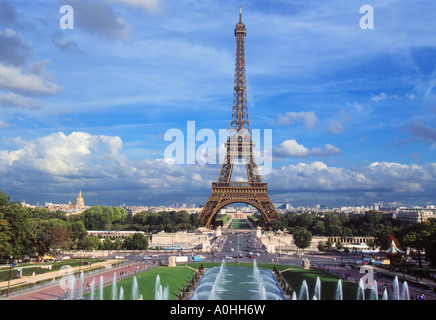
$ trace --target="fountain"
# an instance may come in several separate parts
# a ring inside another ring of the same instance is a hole
[[[103,280],[103,276],[100,276],[99,291],[99,300],[104,300],[103,291],[104,284]]]
[[[124,291],[122,286],[120,289],[119,301],[120,300],[124,300]]]
[[[134,300],[138,300],[139,293],[138,290],[138,285],[137,281],[136,276],[134,276],[132,284],[132,288],[131,299]]]
[[[284,299],[283,295],[271,271],[259,268],[255,260],[253,260],[253,268],[243,267],[227,267],[224,259],[219,267],[210,268],[206,270],[197,287],[191,299],[192,300],[238,300],[242,299],[247,300],[280,300]]]
[[[355,300],[365,300],[365,291],[364,287],[363,278],[360,278],[359,282],[358,287],[357,299]]]
[[[396,275],[393,282],[393,285],[392,300],[400,300],[399,283],[398,278]]]
[[[221,289],[221,284],[223,276],[224,264],[222,264],[214,282],[212,288],[209,298],[209,300],[217,300],[217,298],[218,290]]]
[[[309,300],[309,295],[308,288],[306,280],[303,280],[300,290],[299,297],[298,295],[298,300]]]
[[[387,289],[386,287],[383,292],[382,299],[383,300],[388,300],[388,296]]]
[[[117,291],[116,276],[116,272],[114,272],[112,286],[112,300],[116,300]]]
[[[342,281],[343,280],[339,279],[337,285],[335,296],[335,299],[338,300],[343,300],[343,296]]]
[[[160,277],[158,274],[156,278],[155,289],[155,300],[168,300],[169,298],[169,290],[168,286],[164,288],[163,287],[160,282]]]
[[[82,271],[80,275],[79,290],[79,299],[83,299],[83,294],[84,278],[84,272]]]
[[[403,284],[402,289],[401,300],[409,300],[410,297],[409,292],[408,285],[406,281]]]
[[[378,300],[378,288],[377,281],[375,280],[373,280],[373,283],[371,288],[370,289],[370,298],[368,299],[373,300]]]
[[[321,284],[320,279],[321,278],[317,277],[316,282],[314,294],[312,300],[321,300]]]
[[[198,285],[191,299],[192,300],[200,300],[204,299],[213,300],[217,300],[218,296],[217,297],[218,292],[221,288],[219,287],[222,280],[222,276],[225,271],[225,260],[223,259],[220,267],[218,268],[216,267],[211,269],[207,269],[202,279]]]
[[[74,300],[75,290],[76,279],[74,275],[72,275],[70,279],[71,286],[70,291],[70,299],[73,300]]]
[[[95,278],[94,278],[91,283],[90,286],[90,295],[91,293],[90,299],[93,300],[94,300],[94,296],[95,284]]]

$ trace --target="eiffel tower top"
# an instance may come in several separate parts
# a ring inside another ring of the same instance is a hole
[[[246,33],[245,25],[242,21],[242,7],[240,7],[239,20],[238,24],[236,25],[235,32],[235,36],[240,35],[241,35],[245,36],[247,32]]]
[[[239,21],[235,28],[236,46],[235,74],[234,77],[234,87],[232,111],[230,130],[230,136],[238,135],[245,136],[250,136],[250,130],[248,114],[247,97],[246,71],[245,56],[245,37],[247,32],[244,24],[242,21],[242,8],[240,8]]]

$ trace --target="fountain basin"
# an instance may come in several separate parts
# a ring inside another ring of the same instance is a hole
[[[271,271],[258,268],[254,262],[253,268],[247,267],[230,267],[226,266],[224,260],[220,267],[214,267],[206,270],[204,275],[200,280],[191,300],[284,300],[284,297]]]

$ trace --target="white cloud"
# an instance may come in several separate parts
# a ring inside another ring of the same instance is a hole
[[[85,132],[73,132],[68,135],[60,132],[30,140],[14,139],[16,150],[0,150],[0,184],[17,189],[14,194],[19,194],[23,188],[28,192],[39,193],[48,190],[57,194],[64,193],[68,194],[77,189],[96,190],[99,203],[115,201],[127,203],[133,200],[144,203],[172,201],[176,198],[189,199],[197,203],[204,203],[210,191],[210,183],[215,180],[219,171],[219,165],[179,165],[162,159],[133,161],[122,155],[122,138],[115,136],[93,135]],[[312,192],[332,193],[339,197],[344,195],[366,197],[394,194],[386,200],[399,201],[410,194],[432,196],[436,191],[436,163],[429,163],[422,165],[385,162],[376,162],[355,168],[335,167],[319,161],[310,163],[300,163],[272,169],[271,173],[263,176],[263,180],[268,182],[270,194],[283,196],[291,193]],[[240,177],[246,167],[234,169],[234,179]],[[307,149],[294,143],[300,154],[307,154]],[[327,146],[323,151],[330,152]]]
[[[371,100],[377,102],[387,99],[387,97],[386,93],[383,92],[378,95],[371,95],[373,96],[369,99]]]
[[[13,141],[19,146],[19,150],[9,151],[0,151],[0,165],[3,164],[3,169],[8,169],[4,166],[11,166],[15,169],[35,170],[46,174],[64,176],[74,176],[101,175],[110,171],[108,169],[115,163],[120,163],[120,158],[119,153],[122,143],[120,137],[95,136],[82,132],[72,132],[69,136],[61,132],[57,132],[43,137],[37,138],[31,141],[25,141],[18,138]]]
[[[327,125],[329,133],[336,134],[342,133],[344,131],[344,127],[343,127],[342,123],[337,120],[333,120]]]
[[[374,192],[375,194],[382,193],[399,193],[399,199],[402,195],[411,192],[425,193],[429,195],[436,191],[436,163],[428,163],[422,166],[414,164],[409,165],[405,164],[382,162],[376,162],[356,168],[350,168],[330,167],[322,162],[315,162],[311,163],[301,163],[294,165],[284,166],[278,169],[273,169],[272,173],[266,177],[269,182],[269,190],[283,190],[286,192],[324,192],[326,191],[339,193],[348,192]]]
[[[61,88],[55,84],[51,82],[47,81],[43,78],[35,74],[23,74],[22,70],[18,67],[8,66],[0,64],[0,87],[8,90],[20,92],[24,92],[28,94],[45,95],[53,95],[60,92]]]
[[[279,115],[278,118],[278,124],[281,125],[287,125],[292,124],[298,121],[302,121],[304,124],[305,128],[310,129],[317,125],[319,121],[316,115],[313,111],[307,112],[301,111],[303,112],[288,112],[284,115]]]
[[[396,95],[390,96],[383,92],[378,95],[372,95],[370,99],[371,101],[378,102],[385,100],[395,98],[399,98]]]
[[[19,95],[12,92],[5,92],[7,93],[0,92],[0,106],[13,107],[22,107],[30,109],[34,109],[39,108],[43,105],[42,102],[36,99]]]
[[[309,149],[300,144],[294,139],[289,139],[291,140],[286,140],[281,143],[273,149],[273,155],[280,157],[298,157],[321,156],[329,156],[334,155],[341,154],[341,150],[334,146],[327,143],[323,148],[317,148]]]

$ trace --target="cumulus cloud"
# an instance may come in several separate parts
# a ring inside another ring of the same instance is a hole
[[[302,111],[303,112],[287,112],[286,114],[278,116],[278,124],[281,125],[288,125],[293,124],[296,122],[302,121],[303,122],[306,129],[310,129],[317,125],[318,125],[319,121],[315,113],[311,111],[310,112],[306,112]]]
[[[11,107],[22,107],[30,109],[36,109],[41,107],[42,106],[42,102],[36,99],[28,97],[26,97],[10,92],[5,92],[7,93],[0,92],[0,106]]]
[[[7,92],[0,92],[0,107],[20,107],[33,109],[39,108],[44,104],[40,101],[32,97],[36,96],[56,95],[62,89],[57,85],[49,80],[49,75],[45,72],[45,68],[48,62],[47,60],[29,63],[29,59],[33,57],[33,46],[23,38],[22,35],[11,29],[6,29],[0,32],[0,88]],[[0,3],[0,8],[6,4]]]
[[[47,174],[65,176],[86,176],[102,174],[104,171],[98,170],[104,163],[104,157],[108,157],[111,161],[107,163],[106,168],[114,162],[119,162],[118,152],[121,148],[121,139],[118,137],[94,136],[83,132],[72,132],[69,136],[61,132],[51,134],[29,141],[25,141],[18,138],[13,142],[20,148],[12,151],[0,151],[0,163],[5,171],[7,166],[19,169],[34,170]]]
[[[42,192],[52,192],[58,195],[64,192],[68,194],[77,189],[95,190],[99,195],[99,204],[104,198],[107,202],[116,201],[127,201],[133,199],[142,199],[146,193],[148,202],[155,197],[160,203],[167,194],[175,197],[188,196],[195,190],[208,194],[212,175],[216,179],[217,172],[215,168],[200,165],[182,166],[165,159],[158,159],[130,160],[122,154],[123,142],[121,138],[117,136],[94,135],[84,132],[73,132],[69,134],[57,132],[30,140],[16,138],[11,142],[17,147],[11,150],[0,150],[0,185],[6,185],[10,188],[16,188],[13,194],[18,195],[23,193],[23,197],[30,194],[38,194]]]
[[[36,74],[24,73],[22,69],[18,67],[4,65],[0,64],[0,87],[12,91],[21,92],[32,95],[53,95],[60,92],[61,88],[54,83],[48,81],[42,77]]]
[[[304,146],[300,144],[294,139],[289,139],[291,140],[286,140],[281,143],[273,149],[273,156],[282,157],[298,157],[321,156],[330,156],[334,155],[341,154],[341,150],[334,146],[327,143],[323,148],[317,148],[309,149]]]
[[[399,198],[403,195],[409,193],[426,193],[430,195],[436,191],[436,163],[428,163],[424,165],[391,163],[387,162],[376,162],[355,168],[350,168],[330,167],[322,162],[314,162],[312,163],[299,163],[295,165],[284,166],[278,169],[273,169],[271,175],[266,176],[269,182],[269,189],[284,192],[333,192],[337,193],[346,192],[356,192],[365,193],[369,192],[380,193],[386,193],[390,192],[399,194]]]
[[[14,194],[20,194],[22,188],[33,193],[48,192],[70,194],[73,190],[86,189],[98,193],[98,203],[109,203],[116,200],[118,204],[134,201],[145,203],[161,203],[167,200],[181,199],[193,201],[200,204],[205,202],[210,192],[210,183],[215,180],[219,171],[219,165],[178,165],[172,161],[161,159],[130,160],[123,155],[123,140],[116,136],[94,135],[84,132],[73,132],[69,134],[58,132],[27,141],[17,138],[12,141],[17,147],[13,150],[0,150],[0,184],[18,189]],[[425,195],[430,199],[436,192],[436,163],[429,163],[422,165],[385,162],[376,162],[352,168],[330,166],[320,161],[309,163],[300,163],[275,168],[267,175],[263,176],[263,180],[267,182],[271,196],[306,192],[335,194],[337,197],[352,194],[364,197],[392,194],[385,200],[401,201],[402,197]],[[234,179],[238,178],[244,168],[235,168]]]

